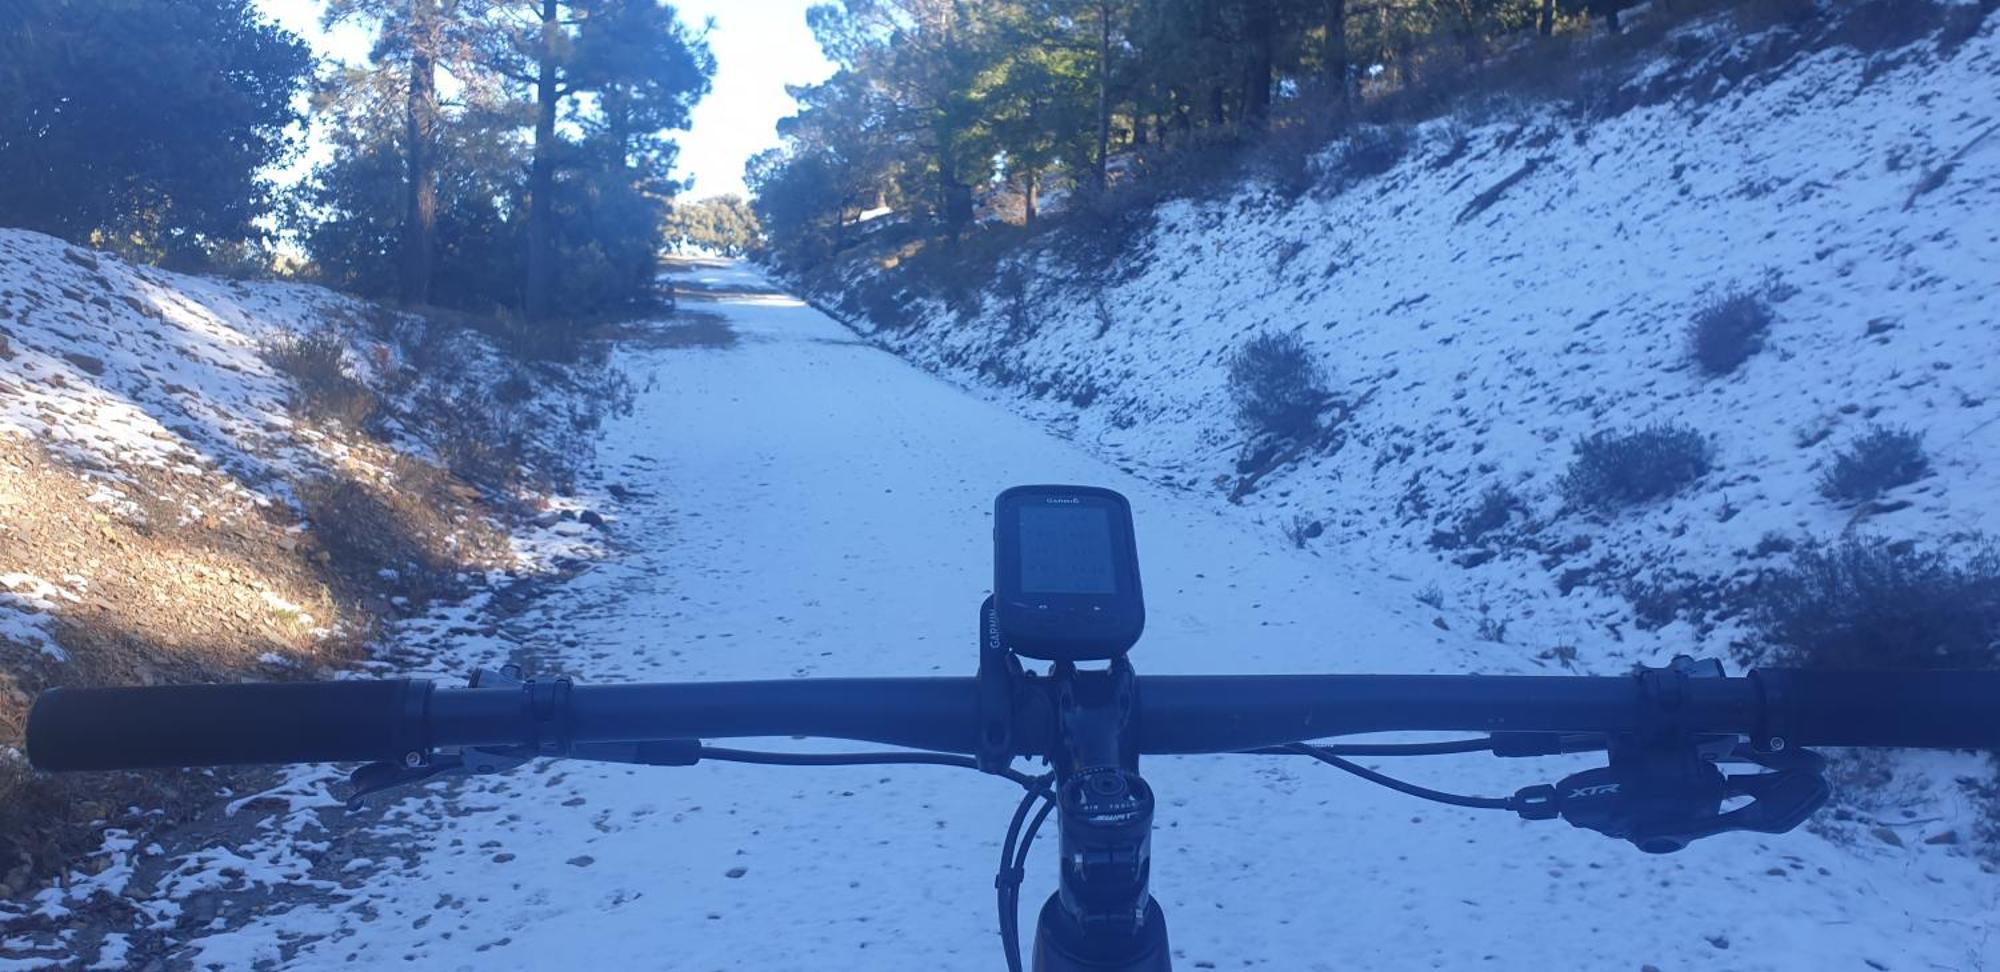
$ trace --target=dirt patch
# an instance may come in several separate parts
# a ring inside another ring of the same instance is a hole
[[[449,589],[458,574],[510,563],[507,537],[472,491],[437,469],[365,440],[344,443],[345,457],[325,479],[295,485],[312,519],[302,521],[287,504],[250,492],[227,475],[193,466],[96,468],[52,452],[36,439],[0,433],[0,591],[25,621],[0,632],[0,898],[24,894],[67,867],[125,807],[149,806],[148,825],[193,815],[237,776],[195,772],[55,777],[31,772],[19,756],[27,711],[35,694],[51,686],[134,685],[312,677],[359,660],[380,622]]]
[[[732,264],[731,260],[725,258],[686,256],[675,256],[663,257],[661,264],[663,271],[668,274],[682,274],[699,270],[711,270],[727,268]]]
[[[326,557],[321,559],[357,597],[394,593],[414,608],[433,596],[461,593],[457,576],[464,572],[504,569],[513,559],[508,534],[482,500],[482,494],[443,468],[371,442],[352,442],[344,462],[330,475],[299,485],[300,498]]]
[[[737,345],[740,336],[728,325],[726,318],[716,314],[684,310],[676,313],[672,320],[637,323],[620,329],[616,336],[621,343],[644,348],[682,349],[727,349]]]
[[[0,746],[20,748],[26,713],[35,693],[53,685],[133,684],[274,677],[358,658],[370,623],[343,608],[283,509],[255,498],[222,474],[184,469],[93,470],[56,456],[33,440],[0,434],[0,555],[14,600],[49,605],[39,633],[0,634]],[[172,814],[181,797],[212,792],[213,782],[136,781],[120,777],[60,779],[31,774],[15,757],[0,775],[0,895],[20,892],[57,869],[92,833],[91,822],[140,795]]]
[[[683,302],[741,302],[779,295],[781,291],[766,289],[723,288],[719,287],[707,288],[676,283],[676,300]]]

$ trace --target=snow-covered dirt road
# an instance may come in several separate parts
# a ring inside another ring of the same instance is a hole
[[[495,663],[526,647],[583,682],[972,673],[974,616],[990,580],[989,511],[993,494],[1013,483],[1075,480],[1125,490],[1135,505],[1151,618],[1134,660],[1141,672],[1523,671],[1468,633],[1438,630],[1409,583],[1289,548],[1212,498],[1159,492],[1021,419],[912,368],[738,268],[706,268],[693,282],[730,292],[688,305],[719,320],[623,352],[647,390],[602,445],[607,479],[639,493],[613,513],[623,552],[566,584],[501,634],[466,634],[447,664]],[[358,867],[335,908],[314,903],[200,940],[196,962],[240,969],[284,956],[286,969],[987,969],[999,966],[992,884],[997,847],[1018,792],[998,779],[935,767],[785,768],[706,764],[682,770],[542,763],[513,774],[409,793],[367,839],[411,851],[410,863]],[[1424,805],[1293,757],[1150,759],[1143,768],[1160,796],[1153,876],[1181,968],[1350,969],[1971,969],[2000,959],[1993,933],[2000,882],[1951,848],[1873,842],[1847,848],[1810,834],[1723,837],[1662,859],[1563,825]],[[1499,796],[1582,765],[1444,758],[1395,768],[1420,781]],[[1053,838],[1042,840],[1023,889],[1028,921],[1052,885]],[[308,829],[302,839],[338,845],[361,835]]]

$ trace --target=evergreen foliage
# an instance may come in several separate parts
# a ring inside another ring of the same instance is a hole
[[[271,194],[262,172],[283,158],[290,147],[285,128],[300,119],[292,100],[310,76],[311,60],[303,42],[259,19],[250,0],[7,0],[0,9],[0,224],[42,231],[84,244],[116,248],[134,256],[199,265],[210,252],[264,236],[254,221],[270,207]]]
[[[695,248],[727,256],[742,256],[755,245],[761,233],[757,217],[743,197],[732,193],[684,203],[676,203],[667,219],[663,238],[670,249]]]

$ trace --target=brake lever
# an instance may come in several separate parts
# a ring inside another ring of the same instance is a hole
[[[501,773],[517,768],[538,754],[521,748],[497,749],[471,749],[454,752],[437,753],[419,757],[416,762],[397,763],[381,761],[364,764],[349,774],[349,783],[353,790],[345,804],[349,811],[361,810],[366,796],[387,790],[420,784],[447,775]]]
[[[460,767],[457,755],[441,755],[410,765],[381,761],[364,764],[349,773],[348,781],[352,790],[344,804],[350,813],[361,810],[366,796],[394,788],[417,784],[446,773],[456,772]]]
[[[1691,750],[1673,755],[1657,754],[1648,761],[1595,769],[1573,774],[1557,784],[1528,787],[1516,793],[1515,808],[1523,819],[1551,819],[1560,816],[1573,826],[1631,842],[1644,852],[1659,854],[1681,850],[1697,839],[1734,831],[1785,833],[1799,826],[1824,804],[1832,791],[1822,775],[1824,759],[1804,748],[1764,754],[1739,744],[1725,756]],[[1759,764],[1770,772],[1725,776],[1713,763],[1723,761]],[[1722,802],[1732,797],[1749,797],[1751,804],[1721,813]]]
[[[566,746],[563,742],[553,740],[550,745],[486,748],[468,748],[440,753],[412,752],[402,762],[380,761],[364,764],[350,773],[349,784],[353,789],[346,803],[348,811],[360,810],[366,796],[387,790],[420,784],[446,775],[499,773],[517,768],[538,755],[561,755]],[[498,670],[476,669],[468,681],[468,687],[495,690],[522,690],[530,688],[519,665],[508,664]],[[550,685],[558,691],[567,692],[568,679],[559,679]]]
[[[1731,797],[1750,797],[1752,803],[1717,816],[1722,829],[1776,834],[1788,832],[1802,824],[1831,797],[1831,788],[1823,776],[1824,760],[1818,753],[1801,749],[1772,754],[1758,754],[1744,749],[1742,761],[1755,763],[1775,771],[1765,773],[1730,775],[1724,782]]]

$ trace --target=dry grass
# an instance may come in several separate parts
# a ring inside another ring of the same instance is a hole
[[[274,368],[295,382],[290,407],[294,413],[340,423],[351,429],[362,429],[376,414],[380,405],[374,392],[350,374],[346,361],[346,342],[341,332],[330,326],[304,334],[284,334],[269,340],[261,349],[261,356]]]
[[[443,468],[368,442],[351,442],[349,458],[334,474],[299,485],[299,494],[317,540],[326,552],[325,564],[346,586],[360,592],[384,587],[418,602],[455,588],[454,576],[462,572],[501,568],[512,558],[507,535],[481,504],[481,494]],[[394,571],[393,580],[382,572]]]

